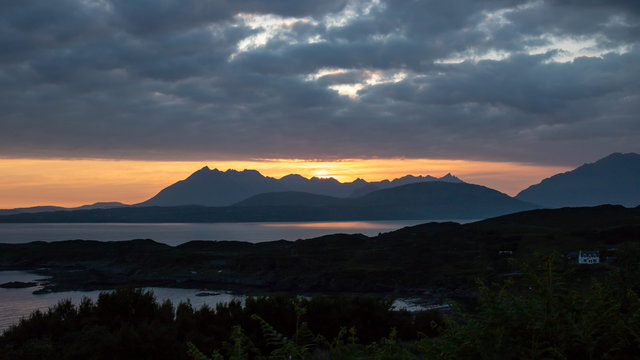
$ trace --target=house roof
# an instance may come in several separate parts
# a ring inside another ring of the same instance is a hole
[[[599,257],[599,252],[597,251],[581,251],[580,254],[581,257]]]

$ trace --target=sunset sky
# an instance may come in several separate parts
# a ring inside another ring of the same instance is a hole
[[[255,169],[275,178],[294,172],[306,176],[333,176],[340,180],[393,178],[408,174],[441,176],[450,172],[469,182],[485,185],[512,195],[548,176],[592,162],[613,152],[640,152],[640,2],[616,0],[457,1],[299,0],[63,0],[49,1],[0,1],[0,208],[42,205],[74,206],[101,201],[139,202],[204,166],[215,168]]]

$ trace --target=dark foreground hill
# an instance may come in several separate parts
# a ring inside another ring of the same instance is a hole
[[[305,240],[258,243],[193,241],[174,247],[148,240],[105,242],[75,240],[49,243],[0,244],[0,270],[29,270],[48,277],[43,291],[159,286],[233,290],[247,294],[376,294],[383,297],[420,296],[427,304],[441,304],[450,298],[476,311],[471,314],[455,313],[447,322],[437,313],[410,314],[390,310],[388,301],[369,298],[336,298],[318,297],[294,300],[273,296],[226,305],[195,310],[188,304],[155,303],[151,295],[129,289],[102,294],[96,303],[85,301],[76,307],[67,301],[45,313],[36,313],[0,336],[0,353],[13,358],[100,358],[105,353],[119,358],[187,359],[187,340],[208,354],[215,350],[248,354],[254,343],[264,355],[277,351],[270,337],[277,330],[297,340],[301,326],[310,326],[312,331],[335,340],[313,343],[315,359],[330,353],[340,358],[388,358],[401,353],[403,359],[442,358],[523,358],[533,350],[548,357],[583,358],[596,354],[597,358],[627,359],[636,354],[639,310],[640,209],[609,205],[590,208],[567,208],[555,210],[534,210],[463,225],[455,223],[429,223],[371,237],[360,235],[336,234]],[[598,251],[604,264],[579,266],[561,255],[582,250]],[[478,279],[487,284],[511,284],[493,291],[476,283]],[[352,329],[348,346],[342,326]],[[548,259],[557,254],[553,271]],[[288,351],[305,348],[297,342]],[[371,343],[390,331],[388,338]],[[271,324],[260,323],[257,313]],[[531,267],[519,267],[517,263],[530,263]],[[585,350],[584,340],[594,345]],[[425,335],[438,337],[431,342]],[[360,340],[370,345],[355,345]],[[591,287],[592,279],[601,280]]]
[[[633,153],[622,154],[615,153],[593,163],[583,165],[571,171],[555,175],[544,180],[540,183],[529,187],[518,194],[516,198],[521,200],[538,204],[542,206],[553,208],[568,206],[592,206],[604,204],[617,204],[632,207],[640,205],[640,155]]]
[[[365,220],[432,219],[480,219],[535,208],[534,205],[514,199],[505,194],[482,186],[463,183],[438,182],[434,181],[410,184],[389,189],[379,190],[357,198],[340,198],[296,192],[284,192],[260,194],[228,207],[183,206],[169,207],[134,207],[80,211],[64,211],[0,216],[0,222],[244,222],[267,221],[314,221]]]
[[[640,241],[640,207],[631,209],[618,206],[598,206],[600,207],[551,210],[535,210],[463,225],[455,223],[429,223],[371,237],[360,235],[335,234],[307,240],[267,242],[263,243],[194,241],[174,247],[148,240],[113,242],[82,241],[38,242],[23,244],[0,244],[0,269],[40,269],[43,275],[52,276],[51,289],[104,289],[122,285],[154,285],[203,288],[228,288],[246,291],[339,292],[406,292],[418,289],[440,289],[435,292],[464,298],[475,295],[471,292],[475,278],[496,279],[513,270],[507,258],[498,253],[502,250],[510,251],[515,259],[530,259],[537,253],[567,253],[582,250],[600,250],[604,261],[608,249]]]
[[[96,302],[86,299],[76,306],[67,300],[44,312],[37,312],[0,335],[0,359],[205,359],[209,353],[216,359],[294,358],[299,359],[519,359],[526,358],[603,359],[637,359],[640,328],[640,246],[640,207],[632,209],[616,206],[601,206],[592,208],[529,211],[470,224],[429,223],[371,237],[340,234],[293,242],[279,241],[257,244],[237,242],[191,242],[173,248],[147,239],[118,242],[68,241],[50,243],[0,244],[0,270],[13,269],[33,270],[52,277],[45,290],[74,289],[109,289],[119,286],[146,286],[150,285],[254,291],[268,296],[195,309],[188,303],[157,302],[151,293],[127,288],[101,294]],[[422,296],[429,304],[441,304],[446,299],[457,299],[464,306],[452,308],[450,316],[433,311],[412,313],[391,309],[389,298],[410,294]],[[599,251],[603,265],[579,265],[557,255],[579,250]],[[325,294],[313,297],[273,296],[274,291]],[[351,296],[358,292],[377,293],[378,297]]]

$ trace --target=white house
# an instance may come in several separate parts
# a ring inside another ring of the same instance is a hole
[[[578,258],[578,263],[581,264],[598,264],[600,261],[599,252],[597,251],[584,251],[580,250]]]

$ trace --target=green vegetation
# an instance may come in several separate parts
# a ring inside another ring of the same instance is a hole
[[[392,310],[388,300],[371,297],[329,297],[293,298],[280,296],[249,298],[244,305],[237,302],[195,309],[187,302],[174,307],[170,302],[158,303],[151,293],[133,289],[123,289],[101,294],[96,302],[86,299],[76,306],[65,300],[46,312],[36,312],[0,336],[0,353],[3,359],[247,359],[608,359],[634,359],[640,351],[640,251],[636,245],[620,249],[619,265],[601,279],[593,278],[584,284],[584,266],[567,268],[552,256],[540,259],[531,265],[518,265],[521,274],[498,284],[479,283],[478,303],[472,308],[455,307],[452,312],[444,316],[436,311],[412,313]]]
[[[511,279],[497,288],[481,284],[478,309],[473,313],[457,312],[446,319],[446,328],[436,340],[421,341],[420,348],[426,353],[426,358],[451,359],[624,359],[637,358],[640,347],[640,274],[637,267],[640,260],[637,248],[628,248],[624,255],[629,265],[614,271],[603,281],[592,279],[588,286],[580,286],[573,271],[561,272],[554,268],[554,262],[549,258],[542,261],[538,269],[527,269],[518,281]]]
[[[293,298],[280,296],[248,298],[243,305],[237,302],[195,309],[187,302],[174,306],[169,302],[158,303],[152,294],[138,289],[122,289],[107,293],[102,293],[96,302],[86,299],[76,306],[65,300],[45,312],[36,311],[31,316],[5,331],[0,338],[0,359],[188,359],[188,341],[210,354],[214,348],[225,354],[248,354],[271,353],[276,347],[297,348],[298,344],[308,341],[312,329],[314,338],[341,339],[344,335],[343,327],[352,328],[362,342],[373,342],[388,334],[391,328],[399,328],[398,337],[408,341],[415,338],[418,333],[437,335],[431,324],[444,324],[441,315],[434,311],[422,313],[416,316],[408,312],[391,310],[389,301],[372,297],[335,297]],[[278,336],[276,330],[286,334],[299,334],[290,340]],[[311,354],[315,347],[309,346],[305,353]]]
[[[115,285],[166,285],[190,287],[223,287],[229,285],[266,292],[280,290],[290,293],[375,293],[382,295],[431,292],[458,301],[450,313],[393,311],[389,298],[367,297],[323,297],[295,298],[284,296],[249,298],[244,305],[237,302],[194,310],[190,304],[158,303],[150,293],[127,289],[101,294],[96,302],[85,300],[77,306],[65,301],[46,312],[37,312],[0,336],[0,359],[238,359],[242,358],[383,359],[634,359],[640,354],[640,208],[604,207],[528,211],[470,224],[430,223],[372,237],[339,234],[295,242],[281,241],[257,244],[234,242],[192,242],[173,247],[146,240],[107,243],[84,241],[20,244],[0,244],[0,269],[50,268],[45,274],[53,276],[52,289],[111,288]],[[581,266],[560,255],[580,250],[599,250],[603,264]]]

